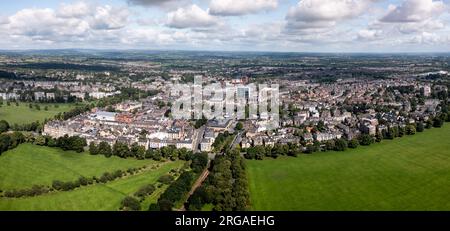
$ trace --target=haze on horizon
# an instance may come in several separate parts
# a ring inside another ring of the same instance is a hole
[[[45,0],[41,1],[21,0],[10,3],[1,2],[2,9],[0,13],[0,29],[2,33],[0,44],[0,50],[51,49],[100,49],[173,50],[266,51],[287,52],[390,52],[450,52],[450,0],[255,0],[251,1],[239,0],[121,0],[67,1]]]

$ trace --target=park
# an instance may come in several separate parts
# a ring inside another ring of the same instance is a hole
[[[450,210],[450,186],[447,182],[450,178],[450,144],[447,140],[450,136],[450,125],[446,124],[443,128],[427,130],[422,133],[393,140],[384,140],[380,143],[348,150],[344,152],[328,152],[303,155],[296,157],[280,157],[276,159],[254,160],[246,160],[247,166],[252,210],[260,211],[283,210],[294,211],[298,210],[303,211],[365,211],[380,210],[385,211]]]

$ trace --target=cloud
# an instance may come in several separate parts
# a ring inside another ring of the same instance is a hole
[[[409,0],[403,2],[400,6],[390,5],[388,11],[386,15],[380,19],[381,22],[394,23],[398,23],[419,22],[438,16],[445,12],[447,7],[444,2],[440,1],[426,0]]]
[[[213,16],[211,16],[208,12],[201,9],[201,8],[194,4],[185,8],[180,8],[175,11],[168,13],[166,25],[170,27],[179,29],[188,28],[202,28],[215,26],[218,24],[218,20]]]
[[[365,12],[374,0],[301,0],[296,6],[290,8],[286,17],[288,21],[293,22],[312,23],[319,27],[333,25],[337,21],[353,18],[359,16]]]
[[[85,42],[92,39],[96,40],[100,38],[105,40],[109,39],[111,35],[110,31],[118,30],[126,26],[129,13],[126,7],[113,7],[108,5],[102,6],[87,5],[84,1],[70,5],[63,4],[56,10],[49,8],[30,8],[21,10],[10,16],[2,27],[6,32],[6,36],[13,39],[30,39],[33,41],[44,41],[48,43],[57,42],[70,42],[74,41]]]
[[[358,40],[362,40],[369,41],[378,40],[381,36],[383,32],[380,30],[366,29],[364,29],[359,31],[357,36]]]
[[[89,29],[89,25],[87,22],[77,19],[70,19],[58,18],[56,13],[51,9],[48,8],[44,9],[24,9],[19,11],[9,18],[9,23],[8,25],[9,33],[15,36],[27,36],[37,40],[52,40],[52,36],[55,39],[62,36],[80,36],[86,33]]]
[[[276,9],[278,5],[278,0],[255,0],[251,1],[241,0],[212,0],[210,4],[210,12],[212,15],[227,16],[236,16],[250,14],[258,13],[258,12]]]
[[[127,1],[130,5],[134,5],[148,7],[158,7],[168,9],[175,9],[181,6],[185,6],[192,3],[192,1],[190,0],[127,0]]]
[[[126,26],[129,14],[128,8],[124,7],[114,7],[107,5],[105,6],[101,6],[97,7],[95,13],[91,22],[91,26],[93,29],[106,30],[113,30],[122,28]]]
[[[62,3],[59,8],[57,14],[58,17],[67,18],[79,18],[84,17],[92,13],[92,8],[85,2],[77,2],[73,4],[70,4]]]

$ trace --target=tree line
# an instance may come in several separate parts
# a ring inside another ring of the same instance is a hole
[[[184,199],[186,195],[190,190],[194,182],[199,175],[206,167],[208,163],[208,157],[206,153],[200,153],[193,156],[190,166],[191,171],[184,171],[176,180],[172,182],[163,194],[161,195],[156,203],[150,205],[149,210],[154,211],[171,211],[174,205],[178,202]]]
[[[212,203],[214,211],[243,211],[247,209],[250,201],[246,172],[246,168],[244,160],[240,155],[240,151],[238,149],[234,149],[222,155],[217,155],[212,164],[211,171],[208,177],[203,184],[203,185],[198,188],[189,199],[186,207],[190,210],[196,211],[201,210],[204,205]]]

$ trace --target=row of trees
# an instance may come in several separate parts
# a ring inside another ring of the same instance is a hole
[[[89,145],[89,150],[90,154],[95,155],[105,155],[106,157],[117,156],[123,158],[134,158],[142,160],[143,159],[152,159],[158,161],[165,159],[176,160],[178,159],[187,161],[192,159],[193,155],[192,151],[185,148],[178,149],[172,145],[166,146],[160,149],[150,149],[146,150],[144,146],[141,146],[137,143],[133,143],[130,147],[126,143],[120,142],[116,142],[112,147],[108,143],[103,141],[98,144],[91,142]]]
[[[187,208],[190,210],[199,210],[206,204],[213,204],[213,211],[241,211],[246,210],[249,204],[249,195],[247,178],[245,168],[246,168],[244,160],[237,149],[232,150],[226,153],[227,154],[217,156],[213,162],[211,171],[207,179],[203,185],[199,187],[189,199]]]
[[[65,136],[55,139],[49,136],[36,136],[34,140],[34,144],[42,146],[57,147],[58,147],[66,151],[71,150],[75,151],[79,153],[83,152],[84,151],[84,147],[88,146],[87,145],[86,139],[78,136],[69,136],[66,134]]]
[[[192,171],[186,171],[181,174],[178,179],[172,182],[163,194],[159,198],[157,203],[150,205],[149,210],[154,211],[159,211],[157,210],[166,211],[171,211],[175,203],[181,201],[184,197],[189,191],[196,178],[206,167],[208,163],[208,156],[204,153],[194,155],[191,161],[190,167]]]

